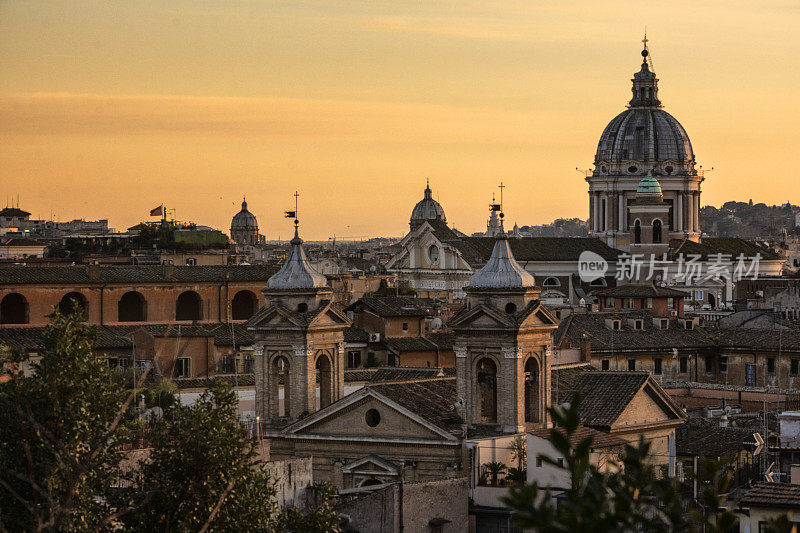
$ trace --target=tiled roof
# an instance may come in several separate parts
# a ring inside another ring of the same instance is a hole
[[[391,338],[385,338],[383,341],[389,350],[395,353],[411,352],[416,351],[433,351],[437,350],[437,346],[432,342],[423,337],[395,337]]]
[[[781,258],[778,254],[764,246],[759,245],[757,242],[734,237],[704,237],[700,244],[689,240],[674,240],[670,242],[670,247],[673,255],[683,254],[685,257],[691,255],[700,255],[704,260],[715,254],[723,254],[730,255],[735,260],[741,253],[746,257],[754,257],[759,253],[762,259],[772,260]]]
[[[659,329],[653,324],[652,317],[647,311],[640,312],[605,313],[574,313],[562,320],[554,335],[555,346],[562,346],[565,339],[574,348],[579,347],[582,340],[590,341],[592,351],[655,350],[670,351],[674,348],[681,349],[694,349],[713,348],[715,343],[712,337],[702,329],[686,330],[679,326],[676,319],[670,319],[668,329]],[[622,329],[613,331],[604,323],[607,318],[621,319]],[[643,330],[636,330],[628,325],[627,319],[642,319]]]
[[[576,431],[572,434],[569,445],[573,448],[588,437],[592,437],[592,443],[591,450],[613,447],[621,447],[629,443],[627,441],[614,435],[596,430],[585,426],[579,426]],[[565,434],[563,428],[557,428],[547,429],[541,428],[528,432],[534,436],[549,440],[552,431],[557,431],[563,435]]]
[[[596,291],[594,292],[594,296],[616,297],[647,298],[668,297],[680,297],[684,298],[690,296],[687,292],[667,287],[658,286],[652,284],[627,284],[619,286]]]
[[[800,329],[783,329],[779,328],[771,329],[741,328],[706,328],[707,333],[723,349],[743,349],[747,350],[754,349],[769,351],[800,351]]]
[[[457,400],[456,387],[456,381],[454,377],[410,382],[375,385],[370,385],[371,389],[415,413],[439,427],[448,431],[460,429],[463,422],[454,406]]]
[[[747,429],[734,427],[721,427],[691,420],[684,423],[676,429],[676,450],[678,455],[699,456],[716,460],[720,458],[736,454],[742,450],[748,449],[747,444],[754,443],[753,431]]]
[[[575,393],[580,394],[581,399],[580,412],[580,420],[583,425],[598,427],[610,427],[617,419],[632,400],[638,391],[642,388],[649,378],[649,372],[583,372],[576,380]]]
[[[374,383],[411,381],[429,379],[434,379],[438,377],[455,377],[455,368],[417,367],[380,367],[369,369],[357,369],[345,370],[345,382],[365,382]]]
[[[44,330],[47,328],[43,327],[4,327],[0,328],[0,344],[13,348],[31,351],[40,350],[44,348],[43,341]],[[103,327],[96,327],[96,336],[95,349],[100,350],[126,348],[132,347],[132,341],[123,337],[107,328]]]
[[[344,338],[345,342],[354,343],[365,343],[369,342],[369,333],[363,329],[354,325],[352,325],[344,330]]]
[[[102,326],[94,326],[97,333],[95,349],[100,350],[108,349],[127,348],[132,346],[132,341],[125,336],[142,328],[155,337],[213,337],[215,346],[232,346],[235,338],[236,346],[247,346],[253,344],[253,337],[245,328],[244,324],[239,323],[235,324],[210,323],[208,324],[178,325],[174,324],[142,324]],[[43,347],[42,338],[46,327],[1,327],[0,332],[0,345],[29,350],[37,350]]]
[[[426,335],[426,339],[433,343],[441,350],[454,350],[455,334],[451,331],[441,330],[439,331],[433,332]]]
[[[553,405],[561,405],[571,399],[577,389],[578,383],[578,378],[585,372],[594,372],[598,370],[588,363],[566,367],[553,367],[551,371],[551,400]]]
[[[427,316],[429,313],[429,307],[425,301],[416,298],[400,297],[362,297],[347,308],[349,310],[365,307],[381,317],[410,316]]]
[[[800,485],[785,483],[777,483],[759,482],[750,489],[744,497],[740,500],[739,505],[746,508],[751,507],[760,507],[790,509],[800,509]]]

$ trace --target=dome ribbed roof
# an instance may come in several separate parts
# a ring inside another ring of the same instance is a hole
[[[327,287],[327,280],[325,276],[317,272],[309,263],[303,247],[303,241],[299,236],[297,227],[295,227],[295,237],[290,241],[291,247],[290,253],[281,269],[271,277],[269,278],[267,286],[269,290],[276,290],[314,289]]]
[[[437,201],[432,198],[432,191],[428,185],[424,192],[424,198],[416,204],[412,211],[410,222],[412,226],[427,220],[439,220],[446,223],[445,214],[443,208]]]
[[[599,142],[595,158],[596,165],[606,162],[637,161],[646,165],[672,160],[677,163],[692,164],[695,158],[689,137],[682,125],[671,115],[662,109],[654,108],[630,108],[616,116],[604,129]]]
[[[672,169],[658,169],[667,174],[693,172],[695,157],[690,140],[683,126],[671,115],[662,109],[661,102],[658,97],[658,80],[648,65],[648,49],[642,51],[643,61],[640,69],[632,79],[632,96],[627,109],[610,121],[602,133],[597,148],[594,165],[607,168],[601,172],[643,174],[645,169],[667,162],[674,164]]]
[[[495,243],[490,259],[484,267],[471,276],[469,283],[469,288],[482,289],[531,288],[535,286],[535,278],[517,263],[510,248],[507,236],[502,232]]]
[[[243,230],[258,229],[257,220],[255,216],[247,210],[247,201],[242,201],[242,210],[232,217],[231,229],[238,229]]]

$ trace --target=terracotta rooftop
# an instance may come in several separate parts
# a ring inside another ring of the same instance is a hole
[[[405,297],[362,297],[347,308],[347,310],[358,310],[362,308],[366,308],[381,317],[412,316],[423,317],[429,315],[429,306],[427,302],[421,299]]]
[[[617,297],[646,298],[677,297],[684,298],[690,296],[687,292],[667,287],[657,286],[651,283],[649,284],[627,284],[619,286],[596,291],[592,294],[595,296],[606,297]]]
[[[800,509],[800,485],[784,483],[777,483],[759,482],[751,488],[745,496],[740,500],[739,505],[746,508],[751,507],[761,507],[787,509]]]
[[[576,431],[570,438],[570,445],[573,449],[586,438],[592,438],[592,445],[590,449],[594,450],[602,448],[619,447],[626,445],[629,442],[617,436],[584,426],[579,426]],[[537,437],[550,440],[551,431],[557,431],[565,436],[564,428],[542,429],[531,430],[529,433]]]
[[[461,429],[463,422],[454,406],[457,400],[455,377],[400,383],[369,385],[371,389],[417,414],[441,428],[449,431]]]

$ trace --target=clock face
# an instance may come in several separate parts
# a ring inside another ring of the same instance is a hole
[[[429,248],[428,253],[430,260],[432,264],[438,264],[439,260],[439,250],[437,246],[432,244]]]

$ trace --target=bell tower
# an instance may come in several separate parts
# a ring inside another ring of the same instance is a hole
[[[547,427],[549,423],[546,409],[550,406],[551,334],[558,321],[539,301],[540,289],[535,286],[535,279],[515,261],[508,238],[503,230],[501,213],[501,226],[490,258],[486,265],[472,276],[466,289],[468,305],[449,322],[455,334],[457,388],[463,418],[473,430],[487,429],[509,433],[516,433],[538,427]]]
[[[248,329],[255,337],[255,369],[256,413],[263,421],[273,423],[290,422],[335,402],[344,395],[344,369],[345,347],[343,332],[350,324],[348,317],[332,305],[332,291],[323,275],[314,270],[309,263],[298,230],[299,221],[295,218],[295,234],[286,260],[281,269],[268,280],[267,288],[263,290],[265,305],[248,321]],[[296,216],[296,211],[286,215]]]

